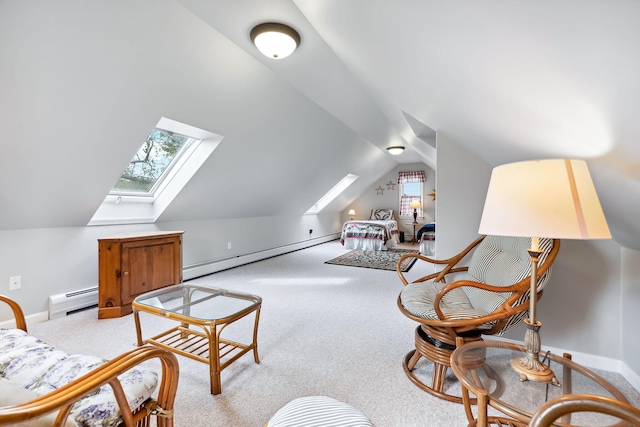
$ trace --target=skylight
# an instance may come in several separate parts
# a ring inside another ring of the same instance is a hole
[[[357,175],[349,174],[346,176],[328,192],[313,205],[305,214],[317,214],[355,181],[358,177]]]
[[[162,213],[212,153],[224,137],[183,123],[162,117],[127,166],[122,174],[87,225],[146,223],[155,222]]]
[[[110,193],[120,195],[131,194],[152,196],[166,177],[170,175],[176,162],[191,144],[200,140],[165,130],[156,128],[148,136],[114,186]]]

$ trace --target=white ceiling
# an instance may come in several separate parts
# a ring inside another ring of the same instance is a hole
[[[0,147],[12,156],[0,157],[0,209],[0,229],[70,226],[86,224],[148,131],[163,116],[226,136],[214,155],[164,213],[162,220],[301,214],[348,172],[361,176],[346,197],[351,199],[398,163],[423,162],[435,168],[435,131],[444,134],[493,165],[536,158],[571,157],[587,159],[615,240],[623,246],[640,250],[640,121],[634,117],[640,110],[640,1],[421,0],[152,0],[108,1],[59,0],[37,3],[0,1],[0,117]],[[274,61],[260,55],[247,37],[254,25],[270,20],[292,25],[302,36],[301,47],[289,58]],[[236,194],[256,187],[256,177],[249,174],[234,174],[234,189],[223,184],[238,169],[258,171],[266,178],[248,198]],[[400,144],[410,148],[398,157],[389,157],[384,148]]]
[[[421,160],[432,166],[435,152],[415,128],[438,130],[494,165],[536,158],[572,157],[588,160],[614,238],[624,246],[640,250],[640,121],[635,116],[640,110],[640,1],[553,1],[471,0],[450,2],[422,0],[297,0],[228,2],[203,0],[180,0],[186,7],[360,134],[381,148],[399,143],[414,149],[399,162]],[[246,36],[253,26],[264,21],[286,22],[302,34],[302,44],[293,57],[278,61],[260,57]]]

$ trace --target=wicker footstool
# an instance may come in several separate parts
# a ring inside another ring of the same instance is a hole
[[[277,411],[264,427],[297,427],[301,426],[310,427],[374,427],[373,423],[364,415],[358,410],[347,404],[326,396],[308,396],[295,399],[291,401]]]

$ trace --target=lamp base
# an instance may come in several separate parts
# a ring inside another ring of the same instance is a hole
[[[511,366],[520,375],[520,381],[533,381],[537,382],[550,383],[556,386],[561,386],[552,370],[546,365],[539,361],[540,342],[539,329],[542,324],[537,320],[533,325],[529,319],[525,319],[528,328],[525,335],[525,341],[526,355],[520,358],[511,360]]]

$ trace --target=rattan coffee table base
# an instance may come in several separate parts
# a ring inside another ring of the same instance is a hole
[[[257,334],[262,300],[258,296],[220,289],[181,284],[168,287],[141,295],[133,301],[132,306],[136,327],[137,345],[151,344],[203,363],[209,365],[210,387],[211,394],[218,394],[222,392],[221,379],[221,371],[248,352],[252,351],[255,363],[259,365]],[[245,344],[223,338],[221,334],[226,327],[250,315],[254,315],[251,342]],[[142,337],[140,313],[145,313],[176,321],[178,325],[145,340]],[[219,304],[223,299],[227,301],[226,306]]]

